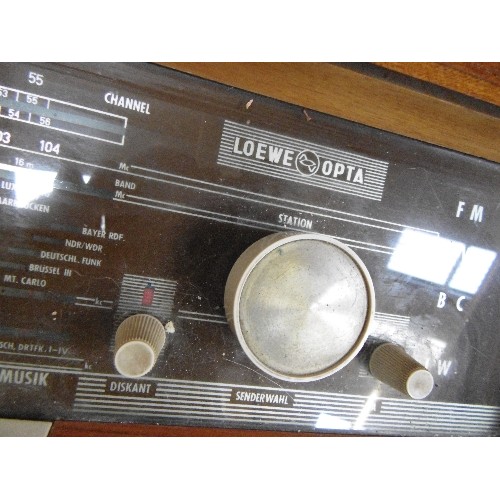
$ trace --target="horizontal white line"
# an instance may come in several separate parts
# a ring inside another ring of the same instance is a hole
[[[120,301],[129,300],[136,300],[140,298],[141,302],[144,295],[144,290],[131,290],[122,288],[120,295]],[[167,303],[175,299],[175,292],[164,292],[166,291],[154,291],[154,302],[157,303],[160,301]]]
[[[404,408],[400,408],[396,406],[388,405],[385,401],[382,404],[382,413],[392,414],[393,413],[409,415],[421,415],[425,414],[438,415],[446,415],[452,417],[464,415],[486,416],[490,415],[495,416],[500,416],[500,409],[495,407],[483,408],[470,407],[464,408],[430,408],[426,407]]]
[[[133,298],[142,297],[144,293],[144,287],[135,289],[133,289],[126,287],[122,287],[120,294],[121,297],[128,297]],[[175,296],[175,291],[170,291],[160,290],[156,289],[154,293],[154,298],[162,299],[166,300],[171,299]]]
[[[148,208],[151,208],[172,213],[176,213],[193,216],[214,221],[233,224],[246,227],[264,229],[269,229],[261,226],[263,225],[257,223],[253,224],[242,223],[240,219],[235,221],[224,218],[211,217],[204,215],[190,212],[186,212],[181,210],[177,210],[156,205],[150,205],[143,203],[127,200],[114,198],[114,201],[136,205]],[[268,224],[275,228],[282,228],[282,226],[272,224]]]
[[[163,205],[170,205],[175,207],[192,209],[195,213],[184,212],[146,204],[135,202],[137,204],[148,207],[190,215],[217,220],[224,222],[235,223],[242,225],[240,220],[251,221],[251,219],[238,218],[237,222],[225,219],[226,217],[230,218],[234,218],[235,216],[217,213],[201,209],[196,209],[185,207],[184,206],[158,200],[150,200],[150,199],[133,195],[127,195],[127,198],[139,199],[147,202],[156,203]],[[276,224],[259,221],[253,221],[257,227],[264,225],[281,229],[284,227]],[[387,252],[376,249],[371,249],[360,246],[348,245],[357,248],[374,251],[387,254],[392,255],[392,252]],[[209,213],[213,215],[219,215],[222,219],[215,219],[195,212],[200,212]],[[380,245],[369,243],[371,242],[358,242],[365,245],[372,245],[384,248],[392,248]],[[116,199],[114,200],[128,203],[135,203],[125,199]],[[298,232],[300,228],[293,228]],[[341,240],[346,238],[339,237],[340,241]],[[309,232],[307,231],[300,230],[303,232]],[[355,241],[354,239],[349,241]]]
[[[207,415],[203,412],[196,412],[196,414],[185,414],[178,412],[170,412],[165,411],[160,413],[163,418],[182,419],[198,419],[204,421],[245,422],[254,423],[257,417],[257,419],[260,424],[277,424],[276,419],[270,419],[267,417],[258,416],[254,417],[236,416],[224,415],[222,418],[221,415],[215,415],[213,416]],[[293,425],[294,427],[301,426],[314,429],[313,424],[316,423],[308,419],[292,420],[287,419],[280,422],[283,425]],[[99,409],[100,414],[119,415],[123,416],[123,412],[110,409]],[[150,412],[134,412],[133,416],[150,417],[150,418],[156,416]],[[78,408],[77,411],[83,413],[96,412],[96,408]]]
[[[309,410],[303,411],[289,407],[282,406],[241,404],[230,403],[224,400],[218,401],[208,401],[204,404],[197,405],[183,404],[189,401],[170,401],[154,400],[154,398],[138,397],[126,397],[107,395],[101,395],[97,396],[92,394],[87,398],[81,398],[82,394],[78,394],[74,401],[79,404],[94,404],[98,407],[111,405],[118,408],[125,407],[138,407],[142,409],[154,410],[161,409],[167,410],[176,409],[186,409],[188,412],[192,409],[205,409],[209,411],[226,413],[228,409],[234,412],[261,415],[272,415],[281,416],[285,415],[290,417],[299,416],[305,416],[309,415],[312,417],[319,415],[316,410]],[[356,419],[357,413],[342,411],[337,411],[334,416],[347,419]]]
[[[191,315],[197,315],[208,316],[216,318],[220,318],[225,319],[225,315],[214,314],[212,313],[207,313],[191,311],[184,310],[180,310],[177,312],[182,313],[183,313]]]
[[[365,424],[368,427],[374,427],[382,425],[396,427],[403,427],[407,428],[418,427],[428,428],[432,427],[462,429],[473,429],[477,427],[486,428],[493,428],[498,427],[498,422],[486,423],[478,422],[477,424],[472,420],[468,423],[463,423],[441,422],[433,420],[425,421],[409,420],[405,421],[400,419],[392,418],[377,419],[374,415],[370,415]]]
[[[119,302],[120,305],[127,304],[138,304],[142,305],[143,295],[141,294],[139,295],[125,295],[120,297]],[[169,306],[174,303],[174,296],[170,297],[163,297],[155,295],[154,300],[149,307],[154,307]]]
[[[190,380],[170,379],[155,377],[143,377],[140,381],[147,382],[151,382],[149,381],[157,382],[158,389],[163,388],[172,388],[189,389],[198,390],[196,389],[205,390],[218,391],[230,393],[234,386],[230,384],[219,383]],[[93,374],[91,375],[87,372],[82,375],[83,377],[88,378],[92,377],[93,380],[99,380],[105,382],[110,378],[117,379],[129,380],[128,378],[115,374],[102,374],[99,379],[99,374]]]
[[[82,137],[94,139],[100,141],[117,145],[123,146],[125,137],[123,134],[121,137],[121,142],[115,140],[105,139],[101,137],[85,134],[57,127],[44,125],[39,123],[33,122],[29,120],[19,119],[11,117],[5,115],[1,115],[0,118],[4,118],[15,121],[47,129],[79,136]],[[74,125],[81,126],[85,125],[76,124]],[[107,133],[112,133],[111,131]]]
[[[284,169],[289,172],[301,175],[293,165],[284,166],[279,163],[269,162],[265,160],[260,160],[252,156],[248,156],[241,154],[235,154],[233,146],[234,140],[223,136],[218,154],[218,159],[223,158],[227,160],[238,159],[243,162],[252,162],[253,165],[260,165],[272,168]],[[365,183],[368,177],[370,182],[379,181],[382,186],[385,184],[385,180],[388,168],[366,163],[358,160],[335,158],[341,162],[347,163],[352,167],[363,169],[365,176]],[[315,177],[332,181],[342,179],[337,179],[333,177],[328,177],[320,175]],[[330,155],[330,153],[324,154],[317,150],[315,151],[324,158]],[[311,179],[316,176],[314,174],[310,176]]]
[[[0,147],[8,148],[13,150],[25,152],[44,157],[50,158],[61,161],[67,161],[69,162],[92,167],[103,170],[109,171],[115,174],[119,173],[116,168],[107,167],[82,161],[64,157],[62,157],[41,152],[13,146],[12,145],[0,144]]]
[[[259,410],[241,405],[231,405],[228,411],[229,405],[214,405],[211,407],[203,405],[170,405],[166,408],[164,404],[154,403],[147,401],[147,407],[146,402],[124,401],[103,402],[96,400],[96,401],[75,399],[74,406],[93,407],[97,410],[101,408],[116,409],[126,409],[126,413],[132,413],[137,405],[137,410],[153,412],[159,414],[166,412],[182,413],[188,416],[202,412],[210,413],[224,417],[226,415],[244,415],[258,417],[264,415],[268,418],[295,420],[309,420],[317,418],[317,412],[288,412],[286,408],[278,408],[272,409],[268,407],[263,407]]]
[[[409,322],[400,322],[392,320],[378,318],[374,318],[374,321],[378,323],[383,323],[387,325],[397,326],[405,328],[408,328],[409,326]]]
[[[389,255],[392,255],[392,252],[389,252],[372,248],[368,248],[361,246],[356,245],[348,244],[349,247],[354,248],[370,251],[375,252],[381,253]]]
[[[193,400],[201,404],[205,403],[208,405],[212,404],[218,407],[229,402],[229,398],[223,395],[213,396],[194,396],[174,397],[168,394],[151,396],[146,394],[142,397],[138,395],[127,395],[119,393],[115,394],[107,393],[99,396],[99,400],[93,399],[95,394],[85,394],[88,392],[86,388],[81,390],[78,390],[76,396],[81,401],[113,401],[121,404],[125,404],[128,402],[138,402],[145,405],[163,406],[164,407],[172,404],[176,405],[180,403],[186,403],[189,407],[189,403]]]
[[[388,323],[398,325],[404,326],[408,326],[409,324],[409,320],[405,321],[403,320],[399,320],[388,318],[379,317],[375,316],[374,319],[375,321]]]
[[[188,215],[197,215],[201,217],[204,216],[201,214],[208,214],[218,216],[225,219],[228,219],[227,222],[234,222],[238,223],[242,220],[255,223],[257,225],[263,226],[278,227],[282,227],[277,224],[273,223],[258,221],[251,219],[244,218],[234,215],[221,213],[202,209],[193,207],[188,207],[184,205],[180,205],[175,203],[159,200],[155,200],[130,194],[126,196],[129,198],[136,199],[147,202],[152,203],[169,206],[185,210],[191,210],[195,213],[192,214],[188,213]],[[237,220],[230,220],[235,219]]]
[[[490,436],[491,434],[489,429],[475,429],[471,427],[466,429],[444,428],[435,428],[431,429],[425,425],[405,426],[399,426],[392,424],[382,424],[378,423],[368,428],[364,427],[362,428],[373,432],[383,432],[383,433],[391,436],[398,435],[405,432],[412,435],[423,436],[442,436],[440,435],[457,436],[473,435],[482,436]]]
[[[135,307],[123,307],[116,310],[117,316],[132,313],[137,313],[156,314],[160,316],[166,317],[172,315],[172,310],[164,308],[155,308],[144,306],[139,306]],[[117,321],[121,323],[121,318]]]
[[[116,169],[111,168],[67,158],[59,158],[56,156],[2,144],[1,146],[20,151],[28,152],[42,156],[52,158],[56,158],[78,164],[90,166],[100,169],[107,170],[116,173]],[[252,193],[248,191],[238,189],[226,186],[226,187],[204,181],[198,181],[184,177],[144,168],[137,166],[131,167],[174,177],[186,179],[192,182],[196,182],[216,186],[222,189],[228,189],[268,198],[276,199],[267,195]],[[322,210],[326,210],[332,212],[345,214],[364,219],[371,220],[401,227],[419,230],[425,232],[435,234],[440,234],[436,232],[382,220],[325,208],[315,207]],[[147,179],[160,181],[173,184],[171,181],[166,181],[128,172],[131,175],[142,177]],[[310,205],[288,200],[281,200],[289,203],[298,204],[299,206],[314,207]],[[346,219],[346,221],[358,224],[369,225],[364,223]],[[179,211],[169,210],[172,212],[181,213],[187,215],[194,215],[192,214]],[[238,223],[246,227],[255,227],[251,225]],[[380,227],[380,229],[395,231],[389,228]],[[256,200],[248,199],[248,201],[259,202]],[[134,202],[126,201],[124,202],[134,204]],[[219,220],[206,217],[202,217],[213,220]],[[283,207],[287,209],[294,209],[289,207]],[[328,215],[321,215],[324,217],[328,217]],[[216,194],[220,194],[226,194],[220,192]],[[222,221],[232,223],[232,221]],[[151,208],[162,208],[156,207],[148,207]],[[124,201],[117,199],[115,201]],[[280,228],[283,226],[274,226]],[[188,188],[189,186],[183,186]],[[194,187],[192,189],[198,189]],[[401,232],[399,229],[397,232]]]
[[[420,420],[432,422],[436,421],[443,422],[498,422],[498,414],[480,415],[474,412],[467,412],[459,414],[444,414],[432,412],[427,414],[415,412],[411,413],[401,412],[397,411],[393,412],[382,411],[380,417],[392,418],[397,417],[402,421],[407,421],[405,420],[414,421],[412,420],[420,421]]]
[[[300,212],[305,211],[308,215],[331,219],[344,221],[356,224],[394,232],[402,232],[402,229],[393,229],[375,225],[327,214],[309,211],[309,207],[320,210],[326,210],[335,213],[344,214],[376,222],[380,222],[405,228],[411,226],[404,226],[394,223],[339,211],[304,204],[303,206],[308,207],[304,210],[300,208]],[[253,199],[224,192],[216,191],[204,188],[193,186],[188,186],[184,184],[165,181],[165,182],[176,185],[189,189],[195,189],[213,194],[226,196],[269,206],[279,209],[298,211],[298,208]],[[238,191],[263,197],[270,198],[266,195],[250,192],[229,187],[225,187],[204,181],[196,181],[192,179],[165,173],[170,176],[177,177],[193,182],[198,182],[222,188]],[[300,205],[298,202],[276,198],[271,198],[287,203],[297,204]],[[145,169],[141,167],[134,166],[132,167],[150,171],[150,169]],[[278,225],[274,226],[280,228],[284,226]],[[156,173],[162,172],[152,171]]]
[[[179,380],[175,381],[169,381],[164,379],[158,382],[157,390],[170,390],[170,389],[191,391],[196,390],[207,391],[205,390],[214,391],[218,391],[230,394],[233,386],[228,384],[216,383],[211,382],[193,381],[183,381]]]
[[[209,412],[203,406],[201,411],[194,409],[191,406],[188,411],[173,409],[168,409],[126,408],[130,411],[124,411],[120,406],[79,403],[75,403],[75,410],[80,412],[87,411],[119,415],[130,414],[141,416],[165,416],[191,418],[204,418],[208,420],[241,421],[247,420],[252,422],[256,420],[260,423],[265,423],[267,418],[270,423],[275,423],[280,420],[284,423],[288,422],[300,425],[304,422],[308,422],[312,425],[316,423],[318,415],[315,411],[313,418],[279,415],[273,417],[260,413],[249,414],[224,411],[213,411]],[[362,427],[356,429],[354,423],[349,422],[352,430],[374,430],[378,428],[387,428],[392,429],[397,428],[405,430],[414,431],[421,429],[425,431],[429,431],[429,426],[425,424],[414,424],[403,422],[368,422]],[[440,426],[434,426],[433,432],[443,431],[450,432],[461,432],[465,429],[470,432],[479,431],[475,434],[484,434],[483,430],[472,427],[460,426],[453,427],[442,425]],[[332,427],[332,431],[338,428]]]
[[[119,301],[118,310],[141,307],[139,308],[145,308],[148,310],[171,310],[174,303],[173,299],[166,301],[160,301],[154,300],[151,305],[142,305],[142,297],[137,297],[136,300],[129,298],[124,299]]]
[[[334,185],[338,183],[357,189],[365,189],[369,188],[383,191],[385,185],[386,171],[381,171],[376,168],[370,167],[354,162],[348,161],[352,168],[361,168],[364,173],[363,183],[354,183],[353,181],[328,175],[320,174],[302,175],[293,165],[283,166],[283,165],[242,155],[235,155],[231,145],[222,144],[218,154],[217,163],[226,162],[241,165],[251,165],[255,167],[260,167],[268,171],[279,172],[287,176],[291,179],[301,179],[315,183],[325,183],[329,185]]]
[[[376,244],[368,241],[364,241],[354,240],[353,239],[336,236],[335,235],[335,239],[345,242],[347,242],[348,245],[350,243],[349,242],[372,246],[374,247],[381,248],[388,250],[394,250],[394,248],[388,246]]]
[[[383,316],[379,314],[375,313],[375,318],[380,320],[387,321],[393,321],[397,323],[408,323],[410,320],[410,318],[394,318],[390,316]]]
[[[395,427],[406,427],[410,428],[416,426],[444,428],[459,429],[465,429],[477,427],[482,427],[493,428],[496,426],[491,424],[471,421],[470,423],[451,423],[429,420],[419,421],[416,419],[406,421],[399,419],[392,419],[381,417],[383,416],[370,415],[365,424],[368,427],[373,424],[378,424],[382,423],[386,424],[390,424]]]
[[[105,389],[93,388],[87,388],[87,387],[83,389],[85,392],[86,393],[99,394],[103,394],[105,393]],[[77,397],[80,393],[81,391],[81,389],[77,389],[76,393]]]
[[[5,85],[0,85],[1,88],[13,91],[22,94],[30,95],[35,96],[48,101],[56,102],[78,108],[83,109],[94,112],[100,114],[106,115],[121,119],[127,122],[127,117],[107,112],[102,111],[94,108],[87,107],[69,102],[41,95],[31,92],[25,91],[4,86]]]
[[[325,410],[329,409],[335,411],[340,408],[349,408],[354,415],[358,415],[356,414],[363,409],[363,404],[359,403],[355,403],[341,402],[331,403],[320,401],[312,401],[308,403],[304,402],[300,400],[296,399],[294,403],[295,407],[311,408],[315,408],[318,410]]]
[[[301,211],[305,211],[313,215],[318,215],[322,217],[330,217],[335,219],[335,217],[319,213],[315,214],[308,209],[311,209],[344,215],[400,227],[399,232],[403,229],[412,229],[432,234],[440,235],[438,232],[406,225],[347,212],[308,204],[294,200],[289,200],[259,193],[255,193],[250,191],[228,186],[221,185],[210,182],[146,168],[131,164],[131,168],[133,168],[160,175],[175,178],[194,183],[215,187],[225,191],[216,191],[205,188],[201,188],[198,186],[191,186],[176,182],[168,181],[164,182],[186,188],[195,189],[219,195],[228,196],[243,200],[267,205],[290,210],[299,210],[299,209],[283,205],[278,205],[260,200],[252,199],[247,195],[252,195],[271,200],[299,206]],[[246,196],[239,196],[227,193],[228,189],[229,190],[245,194]],[[379,226],[372,226],[378,228],[390,230],[390,229]],[[339,219],[355,223],[356,222],[349,219]],[[361,221],[356,223],[361,224]]]
[[[144,282],[135,284],[127,281],[122,284],[121,289],[121,294],[137,295],[141,295],[141,297],[144,292],[145,288]],[[153,282],[152,286],[154,289],[155,296],[157,295],[167,297],[174,296],[177,287],[156,286]]]
[[[367,156],[338,149],[333,147],[315,143],[307,140],[293,138],[282,134],[244,125],[226,120],[224,125],[223,136],[230,137],[232,133],[234,138],[234,133],[251,133],[254,135],[270,142],[274,140],[279,142],[271,145],[276,146],[289,146],[289,149],[313,149],[318,152],[324,152],[330,155],[333,153],[339,155],[349,156],[360,161],[378,165],[383,168],[388,165],[388,161],[374,159]]]
[[[330,190],[379,200],[382,198],[383,189],[376,186],[370,186],[365,183],[361,186],[339,179],[334,179],[325,177],[317,178],[301,176],[293,170],[285,171],[262,165],[261,163],[248,159],[247,161],[236,159],[232,156],[220,155],[217,161],[219,165],[261,174],[276,178],[307,185]]]
[[[199,411],[187,413],[176,411],[170,411],[166,410],[160,412],[153,410],[151,411],[134,411],[131,415],[143,417],[152,417],[159,416],[165,418],[177,419],[182,418],[196,419],[208,421],[243,422],[255,423],[256,419],[259,424],[274,424],[279,423],[286,425],[300,426],[317,430],[315,426],[317,418],[312,419],[306,418],[285,419],[281,417],[274,418],[260,415],[234,415],[226,413],[213,415],[208,415],[203,411]],[[354,422],[349,429],[359,433],[362,430],[372,431],[378,429],[391,431],[396,427],[400,429],[416,433],[422,433],[431,434],[427,425],[411,425],[405,424],[399,425],[391,423],[377,423],[362,427],[356,428]],[[85,406],[76,408],[75,411],[82,413],[96,413],[123,416],[124,412],[120,409],[105,408],[90,406],[90,408]],[[464,429],[437,428],[432,430],[432,434],[440,432],[450,434],[454,432],[463,432]],[[468,434],[472,434],[485,435],[484,429],[467,428]],[[331,427],[330,431],[341,430],[346,430],[339,427]],[[388,434],[394,434],[394,432],[388,432]]]
[[[383,412],[393,410],[402,413],[411,412],[420,413],[424,412],[437,413],[441,413],[452,412],[456,414],[463,412],[467,413],[472,412],[479,414],[482,413],[486,414],[489,413],[493,413],[500,416],[500,408],[477,405],[473,405],[451,404],[447,405],[438,403],[434,406],[421,405],[417,403],[411,404],[396,404],[384,401],[383,404]]]
[[[148,279],[153,280],[157,282],[174,285],[174,286],[177,285],[177,282],[173,280],[164,279],[162,278],[145,275],[146,276],[140,275],[138,275],[127,273],[125,275],[124,273],[124,278],[131,278]]]
[[[384,317],[375,315],[374,319],[377,321],[381,321],[390,323],[394,323],[399,324],[408,325],[410,321],[409,319],[407,320],[392,318]]]
[[[120,294],[122,296],[138,297],[142,297],[144,292],[144,286],[138,287],[122,286]],[[155,288],[154,296],[162,298],[171,298],[175,296],[175,290],[163,289]]]
[[[144,287],[141,289],[134,290],[123,288],[120,293],[120,297],[123,299],[126,298],[134,299],[138,298],[142,298],[144,294]],[[155,302],[161,299],[165,301],[172,300],[175,296],[175,291],[171,291],[155,290],[154,295]]]
[[[384,405],[392,407],[413,408],[411,407],[420,408],[427,408],[432,409],[438,407],[445,408],[443,409],[452,408],[482,408],[487,410],[494,409],[500,411],[500,406],[484,405],[477,404],[459,403],[452,403],[446,402],[425,400],[417,401],[414,400],[410,401],[397,398],[384,398]]]
[[[93,302],[97,301],[96,300],[96,298],[80,297],[75,297],[75,299],[80,300],[85,300]],[[114,302],[110,300],[102,300],[98,299],[100,303],[101,302],[104,303],[108,303],[113,304]]]
[[[86,381],[85,381],[80,378],[78,384],[79,388],[80,386],[85,387],[105,387],[105,381],[94,382]]]
[[[285,135],[240,124],[239,123],[226,120],[224,126],[224,131],[229,131],[241,133],[241,131],[253,133],[263,139],[269,139],[269,137],[279,141],[278,146],[282,143],[291,146],[295,150],[297,145],[304,149],[313,149],[318,152],[322,153],[331,154],[342,155],[351,157],[355,160],[366,162],[372,164],[378,165],[381,167],[388,167],[388,162],[384,160],[378,160],[359,154],[341,150],[336,148],[315,143],[306,140],[293,138]]]
[[[84,359],[71,357],[67,357],[61,356],[51,355],[33,354],[17,352],[7,351],[0,351],[0,354],[7,354],[19,356],[23,356],[39,358],[41,357],[53,359],[59,359],[73,361],[84,362]]]
[[[228,401],[232,392],[221,391],[197,390],[191,389],[191,390],[175,388],[168,388],[157,387],[157,395],[159,394],[165,397],[177,397],[196,398],[200,396],[223,398]]]
[[[322,402],[325,404],[346,404],[350,403],[355,405],[359,405],[360,408],[363,407],[367,400],[367,397],[363,397],[361,396],[357,397],[353,396],[352,397],[348,396],[345,397],[333,395],[331,396],[327,394],[321,395],[312,394],[301,392],[296,392],[294,399],[296,403],[311,403]]]
[[[296,401],[308,402],[310,400],[321,400],[334,402],[357,401],[362,403],[366,403],[368,397],[351,394],[329,393],[318,391],[305,391],[292,388],[274,387],[267,387],[251,385],[239,385],[216,382],[207,382],[195,380],[168,379],[156,377],[144,377],[142,381],[153,381],[158,382],[158,387],[166,388],[173,387],[205,390],[203,389],[208,388],[212,391],[250,390],[254,389],[258,391],[265,390],[287,394],[294,397],[292,398]],[[446,408],[472,408],[474,409],[483,408],[487,410],[496,410],[500,411],[500,406],[465,404],[437,402],[407,402],[397,398],[379,398],[385,408],[386,405],[403,405],[407,407],[418,409],[421,405],[438,406]],[[82,371],[82,376],[96,378],[101,375],[105,381],[108,377],[118,378],[123,378],[115,374],[91,374]]]
[[[262,162],[248,158],[243,159],[223,152],[218,159],[218,164],[250,171],[257,173],[263,173],[292,181],[296,181],[313,186],[332,189],[337,188],[338,191],[361,195],[361,194],[382,195],[384,187],[384,182],[376,177],[373,177],[367,173],[364,178],[364,182],[361,184],[339,178],[320,175],[303,176],[296,169],[290,168],[282,168],[262,163]]]
[[[332,401],[310,400],[303,398],[297,398],[297,396],[294,400],[294,405],[296,406],[313,407],[319,410],[331,409],[334,410],[338,408],[348,408],[354,411],[361,411],[363,408],[365,403],[358,402],[340,401]]]
[[[219,324],[223,324],[227,325],[228,324],[227,321],[216,320],[203,318],[196,317],[182,316],[178,316],[179,319],[182,319],[196,321],[207,322]]]
[[[122,288],[120,293],[120,297],[122,300],[126,298],[133,299],[142,298],[144,294],[144,287],[141,289],[131,289],[123,287]],[[170,291],[160,290],[156,289],[154,293],[154,298],[155,302],[158,300],[169,301],[174,299],[175,295],[175,291]]]
[[[100,305],[85,304],[79,303],[74,303],[75,306],[87,307],[92,308],[102,309],[111,310],[113,309],[113,307]]]
[[[127,286],[133,288],[140,288],[144,289],[144,282],[150,283],[155,289],[160,290],[173,290],[177,287],[177,283],[163,283],[159,282],[159,283],[155,280],[151,278],[130,278],[129,276],[125,276],[122,282],[122,286]]]
[[[265,174],[290,181],[294,181],[313,186],[325,188],[353,194],[368,194],[381,197],[385,186],[384,180],[380,179],[369,172],[366,172],[362,183],[356,183],[349,180],[336,177],[316,174],[309,176],[301,175],[298,170],[291,168],[284,168],[278,165],[268,164],[249,158],[241,158],[222,151],[217,159],[217,163],[223,166],[237,168],[251,172]]]
[[[120,307],[126,304],[135,305],[142,305],[142,294],[139,296],[133,296],[127,295],[129,296],[120,297],[119,301]],[[156,308],[164,306],[170,306],[174,303],[174,298],[162,300],[155,296],[153,303],[149,306],[143,306],[146,307],[156,307]]]
[[[393,318],[398,319],[406,320],[410,320],[410,317],[408,316],[399,315],[387,313],[380,312],[376,311],[375,314],[375,316],[380,316]]]
[[[26,366],[35,369],[46,371],[50,371],[62,373],[65,373],[66,370],[72,373],[81,371],[81,369],[79,368],[62,366],[52,365],[33,364],[20,362],[16,362],[0,361],[0,365],[11,366],[15,366],[13,367],[19,366],[23,367]]]
[[[358,193],[351,190],[344,189],[342,185],[329,186],[322,184],[314,184],[304,181],[299,178],[293,179],[293,181],[287,177],[277,173],[263,172],[260,170],[253,167],[247,167],[243,169],[234,165],[234,163],[225,162],[227,163],[218,162],[221,165],[240,170],[244,170],[249,172],[256,173],[277,179],[290,181],[310,187],[315,187],[326,190],[354,196],[358,196],[364,198],[376,201],[381,201],[382,197],[381,195],[372,195],[368,193]]]

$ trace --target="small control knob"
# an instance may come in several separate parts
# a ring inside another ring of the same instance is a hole
[[[391,343],[386,343],[377,347],[373,352],[370,358],[369,365],[370,370],[373,376],[392,387],[409,396],[414,399],[422,399],[428,396],[432,390],[434,385],[434,380],[432,374],[423,366],[406,353],[402,347]]]
[[[119,325],[115,337],[115,350],[114,361],[116,369],[121,375],[132,378],[140,377],[148,373],[153,367],[164,344],[166,339],[165,328],[160,321],[151,315],[143,314],[137,314],[126,319]]]

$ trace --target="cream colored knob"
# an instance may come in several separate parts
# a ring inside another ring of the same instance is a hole
[[[254,243],[243,252],[235,263],[227,279],[224,300],[226,315],[230,328],[237,337],[243,350],[254,364],[269,375],[286,381],[301,382],[318,380],[331,375],[346,366],[360,351],[367,338],[375,307],[374,287],[367,268],[360,259],[349,247],[327,235],[311,233],[283,232],[268,235]]]
[[[136,378],[144,375],[152,369],[165,342],[166,338],[165,328],[160,321],[152,316],[145,314],[139,314],[129,317],[122,322],[118,328],[115,337],[115,353],[114,360],[117,371],[124,376],[132,378]]]
[[[432,374],[423,366],[407,354],[402,347],[388,342],[377,347],[372,354],[370,359],[369,366],[372,375],[378,379],[414,399],[422,399],[428,396],[432,390],[434,385],[434,380]]]

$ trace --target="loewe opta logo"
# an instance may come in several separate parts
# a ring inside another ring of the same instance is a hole
[[[317,175],[321,177],[332,178],[357,184],[364,185],[365,171],[362,167],[351,165],[344,161],[339,161],[332,157],[325,157],[314,151],[308,149],[302,150],[297,150],[270,144],[264,142],[237,136],[234,139],[232,153],[239,156],[248,158],[287,169],[291,169],[295,168],[302,176],[309,177]]]
[[[318,156],[315,152],[308,150],[303,150],[296,156],[295,161],[295,167],[302,175],[306,176],[310,176],[315,174],[319,170],[320,166],[320,160]]]

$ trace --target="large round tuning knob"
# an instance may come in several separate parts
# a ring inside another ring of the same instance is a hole
[[[348,247],[327,235],[285,232],[270,235],[254,243],[238,258],[229,275],[225,291],[225,310],[230,327],[237,336],[242,348],[253,363],[265,372],[279,379],[291,381],[309,381],[321,379],[339,370],[352,360],[364,344],[375,307],[373,285],[367,269],[357,255]]]
[[[369,365],[370,370],[373,376],[392,387],[414,399],[422,399],[428,396],[432,390],[434,385],[434,380],[432,374],[423,366],[406,353],[402,347],[391,343],[386,343],[377,347],[373,352],[370,358]]]
[[[142,376],[149,372],[153,367],[164,344],[166,339],[165,328],[160,321],[152,316],[145,314],[137,314],[126,319],[119,325],[115,337],[115,350],[114,361],[117,371],[124,376],[134,378]]]

